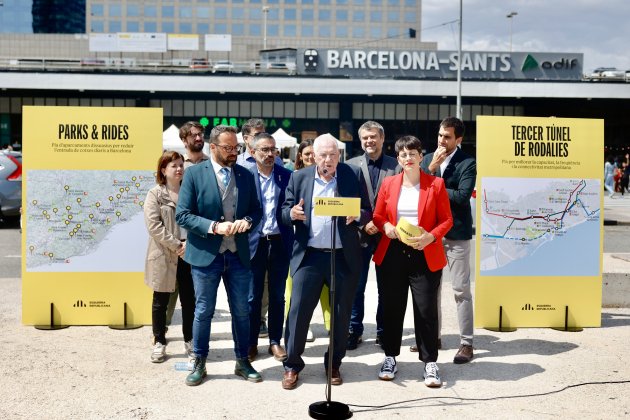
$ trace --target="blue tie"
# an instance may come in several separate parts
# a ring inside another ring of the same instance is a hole
[[[224,188],[227,188],[230,178],[230,172],[228,168],[223,167],[223,168],[219,169],[222,174],[223,179],[222,180]]]

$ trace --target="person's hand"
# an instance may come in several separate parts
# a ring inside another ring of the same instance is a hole
[[[225,221],[227,222],[222,222],[217,224],[216,231],[215,233],[221,235],[225,235],[229,236],[231,233],[233,222]]]
[[[442,146],[438,146],[433,155],[432,160],[429,165],[429,170],[431,173],[435,173],[442,163],[444,162],[448,155],[446,150],[447,149]]]
[[[430,232],[423,230],[423,232],[420,236],[414,237],[410,237],[408,240],[409,244],[408,245],[413,248],[417,250],[422,250],[428,245],[435,241],[435,237]]]
[[[241,219],[240,219],[233,221],[229,234],[232,235],[238,233],[243,233],[247,231],[251,226],[249,222],[245,220]]]
[[[346,216],[346,225],[348,225],[352,223],[354,221],[359,219],[355,216]]]
[[[299,220],[304,221],[307,219],[306,218],[303,207],[304,203],[304,199],[302,198],[301,198],[298,204],[297,204],[291,208],[290,213],[291,220]]]
[[[374,224],[372,220],[365,225],[364,229],[367,234],[372,235],[378,233],[378,229]]]
[[[394,225],[388,222],[386,222],[383,228],[386,236],[391,239],[400,239],[399,235]]]
[[[178,257],[182,257],[185,253],[186,246],[186,242],[184,240],[180,245],[176,251]]]

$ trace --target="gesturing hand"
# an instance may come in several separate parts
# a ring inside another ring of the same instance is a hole
[[[301,198],[298,204],[295,205],[291,208],[290,213],[291,220],[299,220],[304,221],[307,219],[306,218],[303,207],[304,203],[304,199],[302,198]]]

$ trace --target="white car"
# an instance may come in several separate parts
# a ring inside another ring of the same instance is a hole
[[[220,60],[213,63],[212,69],[212,73],[221,72],[230,72],[230,73],[234,71],[234,66],[232,62],[228,60]]]

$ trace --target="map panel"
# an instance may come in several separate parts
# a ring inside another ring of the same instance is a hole
[[[481,207],[480,262],[480,275],[487,276],[597,276],[600,272],[600,203],[601,183],[598,179],[494,178],[481,178],[481,193],[477,198],[477,205]]]
[[[143,272],[148,236],[144,225],[143,208],[144,200],[149,189],[155,185],[155,173],[148,171],[53,170],[30,170],[28,174],[26,241],[26,272]]]

